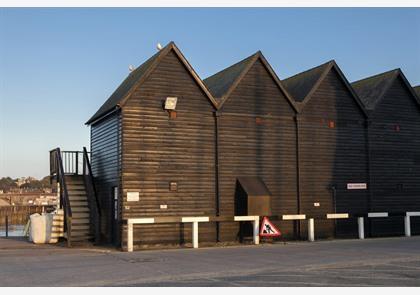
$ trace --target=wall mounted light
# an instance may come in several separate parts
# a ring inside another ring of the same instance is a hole
[[[177,97],[167,97],[165,101],[165,102],[164,106],[165,110],[171,111],[175,111],[176,109],[177,101]]]

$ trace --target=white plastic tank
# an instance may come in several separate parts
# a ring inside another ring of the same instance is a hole
[[[36,213],[30,216],[30,223],[29,240],[36,244],[53,243],[57,243],[59,237],[63,236],[64,219],[64,215],[62,210],[58,210],[53,213],[44,213],[40,214]]]

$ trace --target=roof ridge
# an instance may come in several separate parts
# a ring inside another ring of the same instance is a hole
[[[240,64],[249,59],[251,60],[252,58],[253,57],[257,55],[258,54],[262,54],[260,53],[262,52],[258,51],[250,55],[243,59],[225,68],[202,80],[204,81],[219,74],[232,68]]]
[[[203,81],[206,86],[210,91],[213,96],[220,101],[222,97],[226,95],[238,79],[248,67],[251,61],[253,61],[261,57],[261,52],[257,50],[257,52],[249,56],[206,78]]]
[[[121,83],[95,113],[85,124],[90,124],[102,118],[117,108],[122,106],[130,95],[140,84],[144,82],[150,74],[160,62],[163,58],[173,51],[177,57],[203,91],[204,91],[214,107],[216,107],[216,102],[206,86],[176,45],[174,41],[170,41],[166,46],[161,49],[141,64],[133,71],[126,76]]]
[[[368,77],[351,83],[351,85],[365,106],[366,110],[373,111],[377,105],[391,85],[395,78],[402,74],[401,68],[397,68],[391,70]]]
[[[334,60],[331,60],[322,64],[311,68],[302,72],[296,74],[281,81],[291,95],[295,102],[304,102],[311,93],[314,88],[318,83],[328,69],[330,69],[336,64]]]
[[[335,64],[335,60],[333,59],[316,66],[315,66],[306,70],[297,73],[282,80],[283,81],[285,81],[300,75],[311,71],[313,70],[334,62]]]
[[[351,82],[352,85],[356,83],[364,81],[370,79],[382,76],[383,75],[390,74],[392,72],[402,71],[401,70],[400,68],[394,68],[396,69],[388,70],[388,71],[377,74],[360,79],[355,81]]]

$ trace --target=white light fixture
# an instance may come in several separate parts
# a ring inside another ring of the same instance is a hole
[[[165,110],[174,111],[176,109],[177,101],[177,97],[167,97],[165,103],[165,107],[164,105]]]

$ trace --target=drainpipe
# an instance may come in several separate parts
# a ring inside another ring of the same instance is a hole
[[[372,203],[372,193],[373,195],[372,188],[372,178],[371,159],[371,155],[370,138],[370,134],[369,130],[371,126],[372,122],[368,117],[365,122],[365,128],[367,156],[368,184],[368,199],[367,206],[368,212],[372,211],[371,201]],[[368,227],[368,236],[371,236],[371,221],[368,217],[367,221]]]
[[[295,120],[296,142],[296,180],[297,188],[296,186],[297,192],[297,208],[298,214],[301,214],[301,203],[300,172],[300,156],[299,158],[300,150],[300,141],[299,124],[300,118],[297,113],[295,116]],[[299,240],[301,237],[300,221],[295,221],[295,234],[297,231],[297,236]]]
[[[216,180],[215,184],[216,196],[215,202],[216,212],[216,216],[220,216],[220,182],[219,161],[219,121],[220,113],[217,111],[214,112],[215,118],[215,176]],[[217,242],[220,242],[220,223],[218,220],[216,223],[216,238]]]
[[[332,193],[332,197],[334,213],[337,213],[337,194],[336,187],[334,184],[330,186],[330,189]],[[334,219],[334,238],[338,237],[337,236],[337,219]]]

